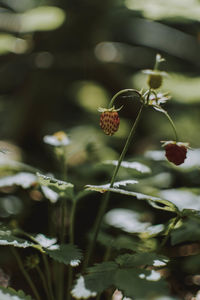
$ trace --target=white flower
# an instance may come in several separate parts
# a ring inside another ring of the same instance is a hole
[[[59,146],[66,146],[70,144],[71,142],[67,135],[62,131],[59,131],[57,132],[52,135],[48,135],[44,136],[43,141],[47,144],[58,147]]]
[[[42,247],[51,249],[51,250],[53,249],[49,247],[56,246],[54,245],[57,241],[57,239],[55,238],[48,238],[42,234],[37,234],[35,238],[35,239]]]

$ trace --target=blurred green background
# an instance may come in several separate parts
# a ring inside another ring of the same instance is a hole
[[[98,106],[106,106],[112,96],[121,89],[146,87],[146,77],[139,70],[153,67],[156,53],[160,53],[167,60],[160,68],[169,72],[170,77],[165,80],[163,91],[171,92],[172,100],[166,106],[177,127],[181,141],[186,141],[196,148],[200,146],[199,132],[200,102],[199,88],[200,80],[199,68],[200,64],[200,26],[200,1],[190,0],[181,1],[147,0],[109,0],[105,1],[81,0],[56,1],[50,0],[0,0],[0,135],[2,141],[9,141],[18,146],[23,155],[25,161],[47,171],[56,169],[56,164],[52,162],[49,150],[43,143],[43,136],[62,129],[77,141],[75,153],[79,147],[81,154],[73,155],[70,161],[72,165],[80,165],[88,158],[85,152],[89,151],[89,157],[95,161],[116,158],[116,152],[121,151],[121,147],[138,110],[139,105],[130,99],[126,99],[126,104],[121,112],[121,128],[114,138],[104,137],[99,128],[99,119]],[[149,109],[144,115],[138,130],[136,143],[129,149],[129,154],[142,154],[147,150],[160,149],[160,140],[173,139],[173,131],[164,116]],[[125,99],[118,99],[119,107]]]

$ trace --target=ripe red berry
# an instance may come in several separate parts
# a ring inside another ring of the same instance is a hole
[[[112,135],[118,130],[120,122],[120,119],[117,111],[115,110],[111,111],[107,110],[103,112],[102,111],[100,118],[100,126],[106,135]]]
[[[167,143],[165,146],[165,151],[166,151],[165,155],[169,161],[175,164],[175,165],[179,165],[183,163],[186,158],[187,151],[187,147],[183,144],[179,143]]]

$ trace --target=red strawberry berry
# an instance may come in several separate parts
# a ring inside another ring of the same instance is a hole
[[[120,119],[117,111],[113,109],[114,110],[106,110],[101,113],[100,120],[100,126],[106,135],[112,135],[118,130],[120,122]]]
[[[165,155],[169,161],[175,164],[175,165],[179,165],[183,163],[186,158],[187,150],[187,145],[183,143],[169,142],[164,145],[166,153],[165,154]]]

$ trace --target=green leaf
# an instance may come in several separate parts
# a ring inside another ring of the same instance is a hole
[[[158,279],[159,277],[159,273],[155,271],[141,270],[127,268],[125,269],[120,269],[116,272],[114,280],[114,284],[118,289],[122,291],[123,295],[127,297],[131,297],[133,299],[142,299],[146,300],[151,299],[159,295],[165,295],[169,293],[168,290],[167,282],[162,279]],[[131,285],[130,283],[131,280]]]
[[[32,247],[40,251],[49,255],[53,259],[60,262],[65,264],[74,267],[78,266],[82,257],[82,253],[75,245],[69,244],[64,244],[60,245],[56,244],[57,240],[56,238],[49,238],[42,234],[38,234],[35,236],[31,235],[20,230],[15,230],[17,234],[25,235],[35,243],[33,243],[25,239],[16,237],[11,231],[6,229],[0,228],[0,245],[8,246],[12,246],[22,248]]]
[[[103,193],[109,190],[110,190],[110,183],[107,184],[95,186],[93,185],[86,185],[87,190],[97,191]],[[113,187],[115,188],[121,186],[125,186],[129,184],[136,184],[139,182],[136,180],[124,180],[122,181],[114,182]]]
[[[4,230],[0,229],[0,246],[12,246],[21,248],[34,247],[35,245],[31,242],[21,238],[19,238],[12,234],[13,233],[9,230]]]
[[[114,262],[104,262],[100,264],[97,264],[94,266],[88,269],[88,275],[85,276],[86,287],[90,289],[88,290],[94,291],[98,293],[103,291],[107,288],[113,285],[114,279],[114,275],[118,268],[118,265]]]
[[[132,169],[137,171],[141,173],[150,173],[151,171],[149,167],[143,164],[138,162],[134,162],[122,161],[120,167],[125,168]],[[118,162],[117,160],[108,160],[103,163],[107,164],[110,164],[115,166],[119,163]]]
[[[26,296],[22,290],[17,291],[13,290],[15,289],[9,288],[0,287],[0,299],[3,300],[33,300],[31,296],[27,295]]]
[[[81,251],[74,245],[70,244],[62,244],[60,245],[55,245],[55,248],[51,247],[51,249],[46,248],[44,249],[47,254],[53,259],[61,263],[64,263],[65,265],[78,266],[82,257]]]
[[[26,172],[21,172],[14,175],[12,175],[0,178],[0,187],[4,187],[11,186],[15,185],[20,186],[25,189],[30,187],[37,182],[37,178],[34,174]]]
[[[36,173],[38,170],[35,168],[26,164],[16,161],[3,157],[0,157],[0,169],[1,173],[5,171],[7,174],[8,170],[10,172],[18,172],[22,171],[27,172]]]
[[[162,265],[165,266],[168,261],[168,258],[162,255],[159,255],[155,253],[138,253],[138,254],[131,255],[133,254],[126,254],[119,256],[116,258],[116,262],[121,266],[119,267],[126,267],[124,268],[131,267],[139,267],[143,265],[153,266],[157,266],[157,262],[159,261],[161,266]]]
[[[66,197],[73,198],[73,193],[74,185],[70,183],[64,181],[58,180],[52,177],[48,176],[46,176],[37,172],[37,177],[38,175],[39,182],[41,186],[46,186],[50,188],[57,193],[62,197]]]
[[[144,253],[142,254],[137,254],[131,255],[127,254],[120,256],[113,262],[104,262],[88,269],[88,274],[84,276],[85,284],[86,288],[91,291],[99,293],[103,291],[107,288],[113,286],[123,291],[124,296],[132,297],[134,299],[150,299],[150,297],[164,294],[164,295],[168,294],[167,284],[161,277],[160,273],[154,270],[150,271],[141,267],[146,265],[153,266],[165,266],[168,260],[166,257],[158,255],[155,253]]]
[[[83,276],[80,276],[76,281],[75,285],[72,290],[71,293],[73,297],[73,298],[78,299],[87,299],[91,297],[96,297],[97,293],[86,288],[85,284],[85,280]]]
[[[139,200],[148,200],[151,205],[152,205],[152,202],[155,208],[168,211],[177,212],[178,209],[177,208],[174,204],[167,200],[164,200],[160,198],[144,194],[130,191],[124,190],[123,189],[109,188],[108,185],[97,186],[93,185],[87,185],[86,187],[88,190],[95,191],[103,193],[107,191],[109,191],[113,192],[130,196],[134,196],[133,197],[138,199]]]
[[[171,233],[171,241],[172,245],[176,245],[183,242],[199,241],[200,239],[200,220],[196,218],[194,219],[189,218],[188,220],[184,221],[180,227],[176,229],[174,229]]]
[[[186,188],[183,188],[179,189],[170,189],[164,190],[159,193],[160,196],[174,204],[180,210],[178,211],[182,211],[186,209],[196,210],[199,211],[200,209],[200,199],[199,190],[195,191],[192,189]]]

